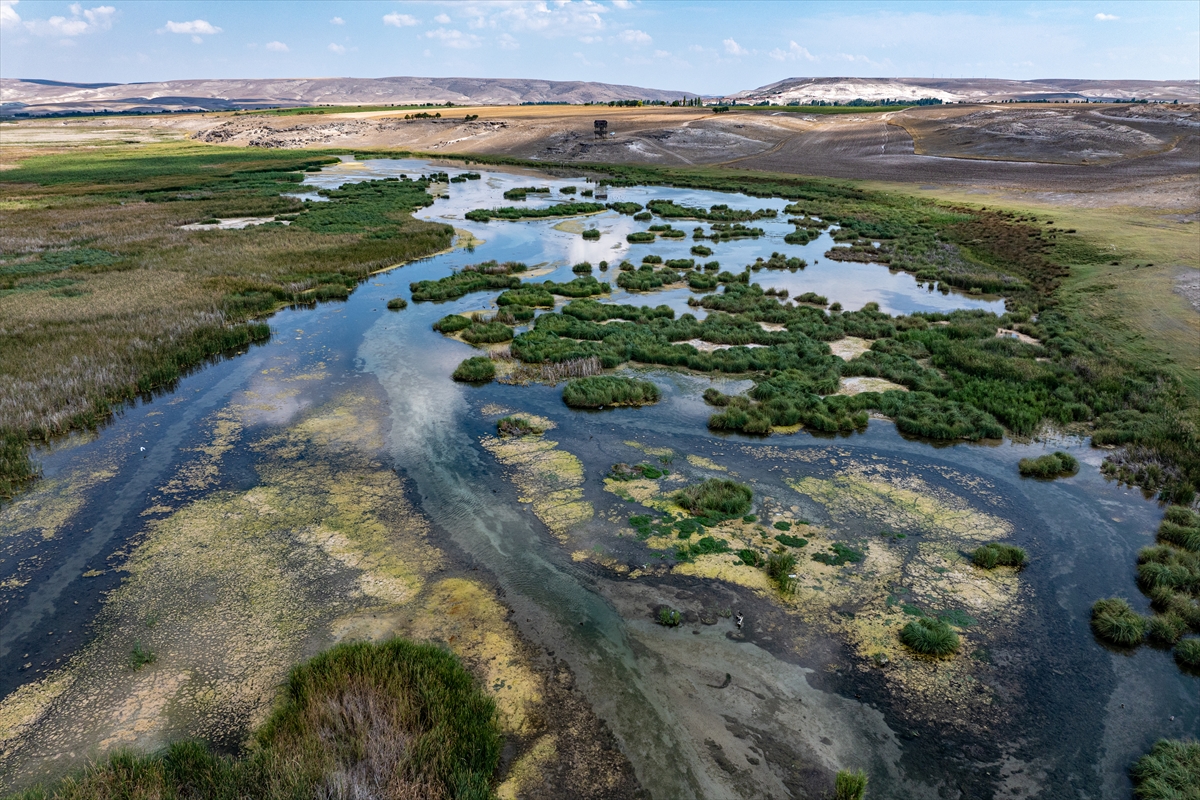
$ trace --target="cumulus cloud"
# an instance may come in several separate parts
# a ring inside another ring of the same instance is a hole
[[[330,20],[330,24],[339,25],[345,25],[344,19],[339,16],[335,16]]]
[[[508,0],[504,2],[465,2],[455,6],[471,29],[496,28],[512,32],[527,31],[536,32],[548,37],[587,35],[605,29],[605,23],[602,15],[611,12],[612,8],[594,0],[576,0],[570,3],[563,0]]]
[[[1119,19],[1118,15],[1114,15],[1102,13],[1097,13],[1094,18],[1098,21],[1113,21]]]
[[[0,0],[0,30],[5,29],[11,29],[19,26],[21,19],[15,8],[20,0]]]
[[[738,56],[746,55],[749,52],[742,48],[733,38],[728,38],[723,40],[724,49],[727,54]]]
[[[344,46],[334,43],[330,43],[327,48],[329,51],[339,55],[346,53],[346,48]]]
[[[419,21],[411,15],[394,12],[384,16],[382,19],[385,25],[399,28],[419,25]]]
[[[790,41],[788,49],[784,50],[780,48],[776,48],[769,53],[770,57],[779,61],[793,61],[803,59],[809,61],[815,61],[816,59],[807,49],[799,45],[794,41]]]
[[[285,43],[278,41],[270,41],[265,46],[266,50],[274,52],[288,52],[289,48]]]
[[[445,13],[441,13],[434,17],[434,22],[443,25],[449,24],[451,22],[451,18]]]
[[[626,10],[633,8],[631,0],[612,0],[613,7],[620,9]]]
[[[480,43],[480,38],[472,34],[466,34],[456,29],[439,28],[428,31],[423,35],[427,38],[438,40],[445,46],[457,49],[467,49],[478,47]]]
[[[619,35],[620,40],[628,44],[632,44],[639,45],[651,43],[653,41],[651,36],[643,31],[635,29],[623,30]]]
[[[101,6],[85,9],[78,2],[69,6],[71,17],[53,16],[45,20],[31,20],[24,22],[24,27],[34,34],[72,37],[104,30],[111,28],[116,9],[111,6]],[[21,20],[14,7],[16,2],[6,3],[0,6],[0,20],[4,28],[21,24]]]
[[[221,28],[217,27],[202,19],[197,19],[192,21],[179,22],[169,21],[166,24],[164,29],[160,29],[160,33],[164,31],[177,34],[189,34],[195,37],[201,35],[213,35],[222,32]]]
[[[516,38],[507,33],[501,35],[497,40],[501,48],[507,50],[515,50],[520,48],[520,45]]]

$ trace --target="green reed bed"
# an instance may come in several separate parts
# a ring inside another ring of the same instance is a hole
[[[493,380],[495,376],[495,365],[489,357],[477,356],[463,360],[452,374],[453,380],[461,382],[480,383]]]
[[[1020,475],[1045,479],[1052,479],[1057,477],[1074,475],[1079,470],[1079,462],[1070,454],[1060,451],[1034,458],[1022,458],[1018,464]]]
[[[1196,800],[1200,795],[1200,742],[1194,740],[1173,740],[1161,739],[1131,767],[1130,774],[1134,784],[1134,795],[1140,800]]]
[[[357,796],[418,797],[434,800],[488,800],[503,741],[494,704],[452,654],[436,647],[395,639],[386,642],[341,644],[292,669],[275,710],[255,734],[253,745],[240,757],[221,756],[199,741],[178,742],[157,753],[144,755],[122,750],[56,785],[36,787],[15,796],[21,800],[80,800],[96,798],[159,798],[163,800],[261,798],[265,800],[307,797]]]
[[[661,397],[658,387],[648,381],[618,376],[590,376],[569,381],[563,391],[563,400],[566,405],[573,408],[599,408],[621,406],[639,406],[657,403]]]

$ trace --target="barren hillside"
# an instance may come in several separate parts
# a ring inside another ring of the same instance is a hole
[[[1200,102],[1200,80],[1164,81],[1110,81],[1063,79],[1016,80],[968,78],[815,78],[793,77],[761,87],[736,93],[727,99],[747,103],[770,102],[776,104],[820,102],[849,102],[856,99],[871,100],[917,100],[923,98],[933,98],[948,102],[990,102],[1010,100],[1130,100]]]

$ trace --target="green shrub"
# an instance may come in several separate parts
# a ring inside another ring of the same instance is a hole
[[[435,330],[445,333],[454,333],[468,328],[473,324],[472,320],[465,316],[456,314],[451,314],[440,319],[432,325]]]
[[[1135,762],[1130,771],[1134,786],[1134,795],[1141,800],[1196,800],[1200,795],[1200,743],[1194,740],[1162,740],[1157,741],[1148,753]]]
[[[787,531],[791,529],[791,523],[789,522],[780,520],[774,523],[773,527],[781,531]]]
[[[663,607],[658,610],[657,619],[658,623],[666,627],[675,627],[681,624],[683,619],[681,612],[667,607]]]
[[[900,634],[901,641],[918,654],[939,657],[948,656],[957,651],[960,641],[958,636],[944,620],[920,617],[906,624]]]
[[[593,272],[593,267],[591,263],[585,261],[574,265],[572,268],[572,272],[576,274],[589,275]]]
[[[839,770],[836,775],[834,800],[863,800],[867,784],[867,774],[861,770],[853,772],[846,770]]]
[[[1051,479],[1059,476],[1072,475],[1078,471],[1079,465],[1077,460],[1068,453],[1059,451],[1036,458],[1024,458],[1019,461],[1019,473],[1024,476]]]
[[[753,493],[750,488],[730,480],[713,478],[685,488],[677,492],[674,496],[675,501],[694,515],[712,517],[731,517],[744,515],[750,510]]]
[[[455,381],[466,382],[485,382],[495,379],[495,365],[489,357],[472,357],[463,361],[455,370],[452,377]]]
[[[1116,598],[1098,600],[1093,606],[1091,624],[1094,631],[1098,637],[1112,644],[1124,647],[1130,647],[1139,644],[1146,635],[1147,620],[1135,612],[1124,599]]]
[[[791,547],[800,548],[806,546],[809,540],[788,534],[779,534],[774,537],[776,541],[786,546]]]
[[[1019,547],[997,543],[989,543],[976,549],[972,554],[972,561],[976,566],[986,569],[992,569],[998,566],[1008,566],[1020,569],[1025,565],[1027,558],[1026,552]]]
[[[407,300],[402,297],[397,297],[388,301],[387,306],[388,310],[402,310],[406,308],[408,304]]]
[[[583,239],[589,241],[598,241],[601,237],[601,232],[597,229],[585,229],[581,234]]]
[[[600,408],[608,406],[639,406],[657,403],[660,397],[659,388],[649,381],[617,376],[590,376],[569,381],[563,391],[563,400],[566,405],[573,408]]]

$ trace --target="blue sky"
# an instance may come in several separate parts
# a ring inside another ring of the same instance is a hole
[[[790,76],[1082,78],[1167,79],[1200,78],[1200,2],[783,2],[696,2],[689,0],[509,0],[450,2],[349,2],[224,0],[212,1],[105,0],[76,3],[41,0],[0,0],[0,76],[91,82],[125,82],[193,78],[452,76],[590,80],[717,94],[752,88]]]

